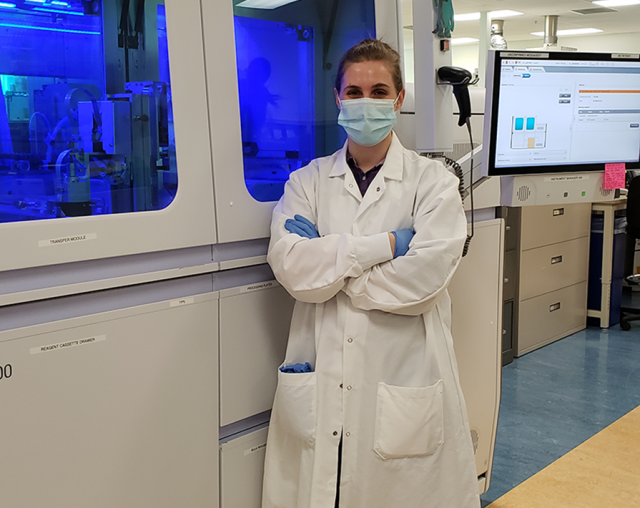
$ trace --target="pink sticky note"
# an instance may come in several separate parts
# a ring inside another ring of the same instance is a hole
[[[626,163],[611,163],[609,164],[605,164],[604,189],[608,190],[611,189],[616,189],[625,188]]]

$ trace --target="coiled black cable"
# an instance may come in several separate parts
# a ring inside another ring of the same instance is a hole
[[[470,202],[471,224],[471,234],[467,236],[464,245],[462,255],[463,257],[467,255],[471,241],[474,235],[475,229],[475,219],[474,208],[473,187],[474,183],[473,180],[474,150],[473,139],[471,129],[470,120],[467,118],[466,123],[470,138],[471,153],[470,160],[470,177],[469,194]],[[422,155],[432,158],[436,158],[443,159],[446,167],[452,169],[454,173],[459,179],[459,184],[458,189],[462,200],[464,201],[465,197],[464,174],[462,168],[458,162],[448,157],[442,155],[423,153]]]

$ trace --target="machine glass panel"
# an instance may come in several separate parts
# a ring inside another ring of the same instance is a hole
[[[162,0],[13,0],[0,3],[0,179],[0,223],[157,210],[167,207],[175,196],[178,185],[172,115],[165,9]]]
[[[331,154],[342,146],[347,136],[336,124],[338,111],[333,93],[335,76],[340,58],[348,48],[366,38],[375,36],[374,0],[336,0],[329,2],[322,0],[234,0],[236,51],[245,183],[252,197],[261,202],[275,201],[280,198],[291,172],[307,164],[314,158]]]

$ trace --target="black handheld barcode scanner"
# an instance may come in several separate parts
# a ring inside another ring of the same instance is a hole
[[[438,84],[445,85],[449,85],[453,86],[453,92],[458,104],[460,115],[458,122],[458,126],[463,126],[471,115],[471,105],[468,87],[472,80],[472,76],[470,72],[463,68],[448,66],[438,68],[437,72],[438,78]]]

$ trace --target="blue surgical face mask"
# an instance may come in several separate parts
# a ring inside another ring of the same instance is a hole
[[[364,146],[372,146],[376,145],[386,138],[397,120],[395,109],[397,100],[385,99],[358,98],[360,99],[340,100],[341,107],[337,123],[344,128],[350,138],[358,144]]]

